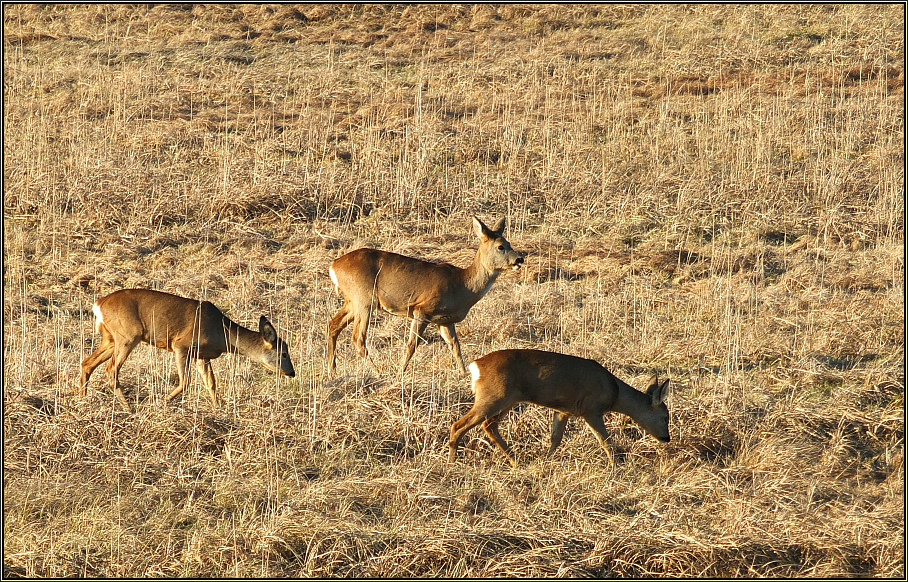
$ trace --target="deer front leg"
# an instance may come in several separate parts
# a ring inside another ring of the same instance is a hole
[[[203,378],[209,393],[210,400],[214,408],[219,408],[220,405],[216,390],[215,378],[211,366],[210,360],[205,360],[199,359],[197,362],[197,367],[200,373]]]
[[[611,449],[607,441],[608,433],[601,415],[593,413],[582,416],[596,436],[601,446],[605,450],[609,464],[614,466],[615,464]]]

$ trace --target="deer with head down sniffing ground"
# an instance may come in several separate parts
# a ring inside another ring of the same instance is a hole
[[[179,385],[166,399],[170,401],[182,393],[189,380],[187,365],[189,359],[194,359],[206,385],[212,405],[220,406],[210,361],[225,353],[236,353],[247,357],[284,376],[293,377],[295,373],[289,354],[287,344],[277,336],[276,330],[264,316],[260,318],[259,331],[253,331],[233,322],[210,302],[190,299],[159,291],[140,289],[124,289],[112,293],[97,300],[92,308],[96,318],[96,329],[102,336],[102,342],[98,349],[82,361],[79,391],[84,397],[91,373],[103,362],[108,361],[106,371],[117,399],[128,411],[132,409],[119,384],[119,371],[125,361],[137,345],[142,342],[173,352],[176,357]]]
[[[610,410],[630,416],[645,432],[664,442],[669,442],[669,413],[664,401],[667,395],[669,380],[660,383],[654,376],[646,392],[640,392],[616,377],[594,360],[556,353],[529,349],[507,349],[493,352],[471,363],[469,367],[472,377],[472,390],[475,395],[475,403],[467,413],[453,424],[449,443],[449,462],[453,462],[460,439],[471,428],[481,423],[485,432],[506,456],[514,460],[509,447],[498,431],[498,423],[517,402],[528,402],[554,409],[550,446],[545,457],[550,457],[561,442],[568,417],[577,416],[583,418],[611,459],[603,415]]]

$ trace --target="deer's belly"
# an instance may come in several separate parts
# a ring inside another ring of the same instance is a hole
[[[439,325],[448,325],[457,323],[463,320],[466,314],[460,312],[438,311],[431,311],[424,309],[420,309],[420,305],[409,305],[402,307],[382,304],[381,307],[386,311],[394,315],[413,319],[417,319]]]

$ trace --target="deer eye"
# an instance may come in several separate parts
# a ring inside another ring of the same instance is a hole
[[[498,248],[498,250],[503,250],[501,251],[505,250],[505,246],[503,245],[499,245]]]

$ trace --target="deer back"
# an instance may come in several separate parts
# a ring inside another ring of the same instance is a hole
[[[114,334],[126,338],[137,338],[156,347],[172,351],[176,349],[194,346],[207,353],[221,355],[227,348],[224,319],[226,319],[218,308],[209,302],[190,299],[159,291],[139,289],[123,289],[110,294],[98,300],[95,309],[98,320]]]
[[[582,415],[589,410],[599,410],[603,413],[611,409],[618,396],[618,388],[613,376],[597,362],[584,358],[544,351],[527,349],[523,350],[500,350],[486,355],[470,364],[476,398],[491,398],[530,402],[575,415]]]
[[[333,261],[328,271],[338,291],[349,301],[362,308],[376,306],[396,315],[411,317],[417,308],[423,318],[433,323],[444,324],[456,323],[463,320],[472,306],[488,292],[501,270],[508,268],[519,269],[524,260],[522,254],[514,251],[502,235],[505,224],[504,219],[500,220],[495,229],[490,229],[474,217],[474,229],[481,242],[472,264],[465,269],[446,263],[435,263],[376,249],[362,248],[346,254]]]
[[[462,269],[446,263],[432,263],[386,251],[364,248],[349,253],[335,260],[331,266],[331,276],[346,299],[357,304],[374,304],[391,313],[403,316],[412,316],[413,306],[420,305],[424,313],[460,312],[463,305],[468,310],[475,302],[473,295],[464,285]]]

